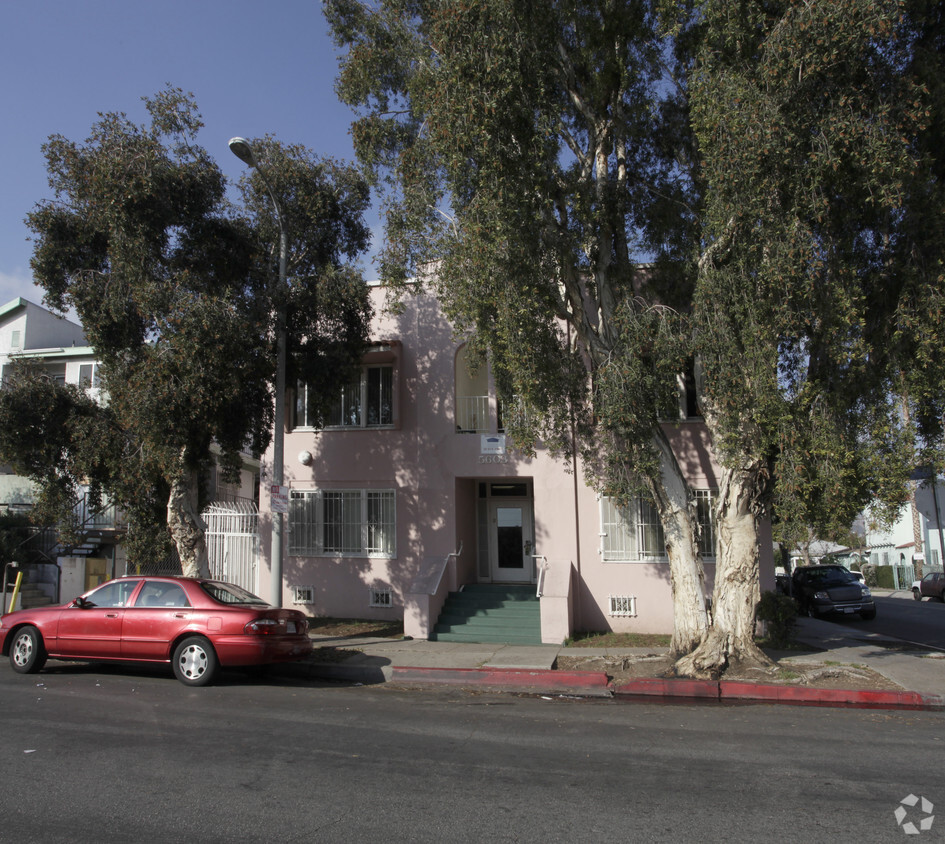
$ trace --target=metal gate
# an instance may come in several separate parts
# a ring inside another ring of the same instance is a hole
[[[915,578],[915,570],[913,564],[893,565],[894,585],[895,590],[904,590],[909,591]]]
[[[241,501],[237,502],[212,502],[202,514],[207,525],[206,540],[212,578],[240,586],[255,594],[258,590],[257,578],[258,536],[258,508],[254,502]]]

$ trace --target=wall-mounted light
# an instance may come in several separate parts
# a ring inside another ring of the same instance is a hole
[[[311,452],[306,450],[300,452],[298,456],[298,460],[302,465],[307,466],[311,465],[313,461],[313,456]]]

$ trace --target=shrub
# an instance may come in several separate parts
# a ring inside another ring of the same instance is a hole
[[[757,609],[757,617],[766,623],[766,634],[770,646],[776,648],[787,648],[792,644],[796,620],[796,604],[792,597],[769,590],[762,593]]]
[[[879,588],[888,589],[895,589],[895,578],[892,566],[885,565],[883,566],[876,566],[874,570],[876,578],[875,584],[868,584],[873,585]]]
[[[869,587],[878,587],[877,566],[870,563],[865,563],[860,569],[864,576],[865,584]]]

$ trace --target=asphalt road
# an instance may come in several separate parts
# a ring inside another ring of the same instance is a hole
[[[911,793],[945,809],[945,714],[760,706],[664,706],[439,690],[420,690],[252,680],[234,672],[207,689],[189,689],[162,673],[52,663],[42,675],[23,677],[1,664],[0,842],[30,842],[579,842],[601,840],[656,842],[756,841],[885,842],[905,835],[894,812]],[[916,840],[942,838],[945,817]],[[903,823],[925,819],[920,805],[908,810]]]
[[[848,617],[834,616],[826,619],[848,627],[887,635],[939,649],[945,650],[945,604],[927,598],[917,603],[911,596],[907,598],[874,596],[874,600],[877,606],[877,617],[870,621],[864,621],[857,616]]]

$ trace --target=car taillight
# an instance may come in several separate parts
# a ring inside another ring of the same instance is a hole
[[[267,618],[261,618],[247,623],[244,627],[244,633],[261,635],[278,633],[280,628],[280,623],[277,619]]]

